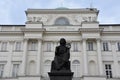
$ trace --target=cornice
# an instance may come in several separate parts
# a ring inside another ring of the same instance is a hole
[[[24,32],[43,32],[47,30],[44,28],[21,28],[21,31]]]
[[[27,16],[27,14],[52,14],[54,14],[52,13],[57,14],[63,14],[68,13],[66,14],[79,13],[87,13],[85,14],[92,13],[97,13],[98,15],[99,11],[95,8],[84,8],[82,9],[27,9],[29,10],[25,11]]]
[[[102,32],[103,30],[103,28],[79,28],[79,32]]]
[[[0,34],[10,34],[8,35],[12,34],[16,35],[17,34],[23,34],[23,32],[19,31],[1,31]]]
[[[44,33],[49,33],[53,34],[54,32],[54,34],[56,33],[59,34],[57,33],[62,34],[78,34],[80,32],[76,31],[47,31]]]
[[[103,33],[108,33],[111,34],[109,33],[114,34],[120,33],[120,31],[104,31],[101,33],[105,34]]]

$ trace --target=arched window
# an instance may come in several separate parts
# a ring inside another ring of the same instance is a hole
[[[51,61],[50,60],[46,60],[44,63],[44,76],[47,77],[48,77],[48,72],[50,72],[51,65]]]
[[[90,61],[89,64],[89,74],[92,75],[96,75],[97,74],[96,71],[96,63],[94,61]]]
[[[78,60],[74,60],[72,63],[72,70],[74,73],[74,77],[80,77],[80,62]]]
[[[64,17],[59,17],[61,18],[57,18],[55,22],[55,25],[69,25],[69,20],[68,19]]]
[[[34,62],[33,60],[29,62],[29,64],[28,68],[29,66],[28,70],[28,74],[31,75],[35,75],[36,73],[36,65],[35,60]]]

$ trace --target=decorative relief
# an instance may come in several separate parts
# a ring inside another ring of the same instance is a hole
[[[75,22],[83,22],[81,21],[89,22],[93,22],[97,21],[97,17],[88,16],[88,17],[75,16],[74,19],[75,17]]]
[[[27,22],[47,22],[48,20],[47,16],[43,16],[45,17],[27,17]]]
[[[75,16],[75,21],[77,22],[81,22],[82,18],[81,16]]]
[[[93,22],[97,21],[97,17],[93,17],[89,16],[90,17],[84,17],[83,16],[82,21],[89,22]]]

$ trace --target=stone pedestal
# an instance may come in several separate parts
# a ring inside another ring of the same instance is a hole
[[[50,80],[72,80],[73,76],[73,72],[48,72],[48,74],[50,78]]]

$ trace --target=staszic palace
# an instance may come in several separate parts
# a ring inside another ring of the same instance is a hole
[[[29,9],[25,11],[27,20],[26,19],[25,25],[0,25],[0,80],[49,80],[48,73],[50,70],[51,66],[51,62],[54,58],[55,48],[59,43],[60,38],[64,38],[71,44],[71,48],[70,52],[71,56],[70,58],[71,64],[71,68],[72,72],[74,72],[73,80],[120,80],[120,24],[99,24],[99,21],[97,21],[99,11],[95,8],[72,9],[64,8],[58,8],[56,9]]]

